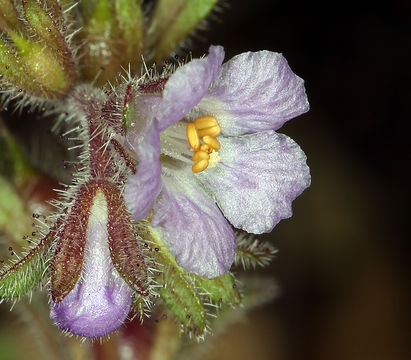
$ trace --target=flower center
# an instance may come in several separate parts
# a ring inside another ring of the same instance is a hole
[[[197,119],[187,125],[187,139],[194,153],[192,159],[195,163],[192,167],[192,173],[198,173],[204,171],[208,166],[212,166],[216,159],[218,162],[218,151],[221,145],[220,144],[216,137],[221,133],[221,129],[216,119],[210,116],[197,118]]]

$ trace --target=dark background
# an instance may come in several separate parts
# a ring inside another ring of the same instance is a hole
[[[205,53],[209,43],[224,45],[228,58],[245,51],[271,50],[283,53],[295,73],[304,78],[311,107],[310,112],[286,124],[280,131],[295,139],[306,153],[312,174],[312,186],[294,202],[294,217],[280,223],[266,238],[279,248],[279,254],[270,268],[263,273],[275,275],[281,290],[276,301],[253,312],[247,321],[230,329],[224,336],[217,339],[217,346],[206,359],[256,359],[375,360],[408,359],[409,324],[407,286],[409,282],[409,251],[406,226],[409,221],[410,113],[410,46],[411,4],[406,1],[377,3],[365,2],[255,1],[235,1],[210,23],[205,44],[194,51],[195,56]]]

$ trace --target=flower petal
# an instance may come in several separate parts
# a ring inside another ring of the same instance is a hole
[[[310,176],[305,154],[293,140],[282,134],[278,134],[273,131],[268,131],[239,137],[220,137],[221,148],[219,152],[220,160],[216,167],[207,169],[203,172],[198,174],[197,178],[212,192],[218,205],[228,220],[236,227],[251,233],[258,233],[269,232],[281,220],[292,216],[291,202],[310,185]]]
[[[213,278],[226,274],[233,263],[236,249],[236,243],[233,230],[213,201],[194,183],[187,181],[179,181],[182,179],[165,179],[162,193],[155,204],[152,225],[160,234],[168,249],[175,257],[178,264],[187,270],[201,276]]]
[[[131,293],[129,287],[115,270],[111,261],[108,244],[107,221],[107,203],[102,193],[98,191],[91,209],[87,231],[87,239],[81,278],[70,293],[59,303],[52,302],[50,316],[60,329],[78,335],[92,338],[104,336],[120,327],[128,315],[131,303]]]
[[[142,133],[138,136],[133,133],[130,137],[129,146],[135,153],[139,161],[138,165],[137,172],[129,178],[125,187],[124,195],[125,201],[136,222],[147,217],[150,210],[155,199],[160,192],[161,188],[161,166],[159,158],[160,156],[160,141],[158,132],[155,126],[153,125],[145,130],[147,131]]]
[[[163,130],[172,125],[184,117],[194,106],[198,104],[203,97],[207,92],[211,84],[217,77],[220,72],[221,67],[224,57],[224,49],[220,46],[211,46],[207,57],[200,59],[194,59],[187,64],[177,69],[175,73],[170,77],[165,86],[163,94],[163,100],[158,110],[159,116],[159,129]]]
[[[303,80],[292,72],[286,60],[281,54],[268,51],[262,51],[254,53],[249,52],[238,55],[223,65],[220,76],[212,85],[209,95],[203,99],[194,113],[193,117],[200,116],[199,112],[204,115],[210,115],[216,117],[222,129],[223,134],[232,136],[268,130],[275,130],[279,128],[287,121],[309,110],[309,105],[305,91]]]

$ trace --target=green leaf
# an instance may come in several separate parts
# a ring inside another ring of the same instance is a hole
[[[191,33],[195,30],[198,26],[211,12],[217,4],[217,0],[158,0],[149,28],[147,32],[149,45],[155,51],[155,60],[160,61],[168,55]]]
[[[41,240],[39,244],[34,247],[19,261],[6,267],[0,275],[0,298],[10,299],[19,297],[29,292],[41,282],[48,266],[49,250],[53,236],[51,232]]]

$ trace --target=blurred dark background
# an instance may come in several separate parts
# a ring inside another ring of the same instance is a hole
[[[264,273],[274,275],[280,285],[280,293],[276,301],[253,312],[247,321],[230,329],[206,359],[236,359],[395,360],[411,358],[409,347],[408,286],[410,277],[408,236],[409,204],[411,66],[411,3],[407,1],[381,2],[346,1],[342,2],[235,0],[211,25],[212,30],[205,44],[194,52],[196,56],[206,52],[209,42],[224,45],[228,58],[245,51],[271,50],[283,53],[295,73],[304,78],[311,107],[310,112],[289,122],[280,131],[295,139],[307,154],[312,176],[312,186],[294,202],[294,216],[278,225],[265,239],[274,243],[279,249],[278,257]]]

